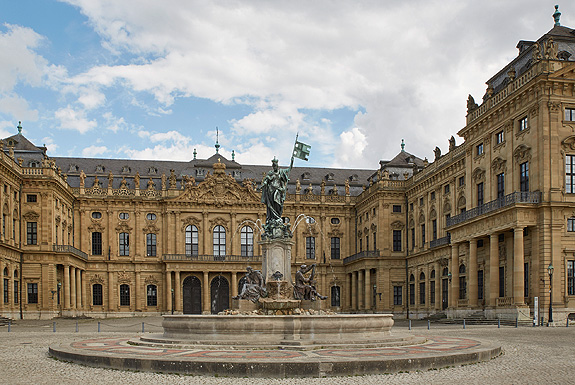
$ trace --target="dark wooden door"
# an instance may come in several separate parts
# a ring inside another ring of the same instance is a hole
[[[197,277],[193,276],[186,277],[183,282],[183,314],[202,314],[202,306],[201,301],[202,293],[201,282]]]
[[[217,276],[212,280],[210,290],[211,288],[211,313],[216,314],[224,310],[229,308],[229,285],[228,280],[221,276]]]
[[[448,292],[449,290],[448,279],[442,279],[442,308],[443,310],[447,309],[448,305]]]

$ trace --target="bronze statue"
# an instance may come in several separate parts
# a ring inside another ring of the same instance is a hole
[[[246,276],[245,274],[246,281],[244,285],[240,294],[232,299],[247,299],[255,303],[259,300],[260,297],[266,297],[267,295],[265,280],[262,274],[259,270],[253,270],[252,267],[248,266]]]
[[[264,226],[265,233],[264,235],[270,238],[275,238],[283,236],[286,231],[286,225],[282,221],[283,206],[286,196],[287,186],[290,171],[294,160],[288,169],[280,169],[278,166],[278,160],[274,158],[272,161],[272,170],[268,172],[262,182],[261,191],[262,191],[261,202],[265,204],[267,209],[266,214],[266,222]],[[280,230],[278,232],[273,230]]]
[[[295,277],[294,296],[296,299],[303,300],[308,300],[315,301],[316,298],[323,300],[327,299],[327,296],[323,296],[317,292],[315,285],[316,283],[314,279],[316,263],[309,266],[302,264],[300,268],[296,273]],[[311,270],[312,271],[310,277],[306,279],[305,274]]]

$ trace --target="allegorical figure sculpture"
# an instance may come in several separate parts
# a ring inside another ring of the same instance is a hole
[[[317,291],[314,278],[315,274],[315,270],[316,264],[308,266],[303,263],[300,268],[296,273],[295,277],[294,298],[301,300],[309,300],[313,301],[317,298],[324,300],[328,297],[320,295]],[[305,275],[311,270],[312,272],[308,279]]]
[[[267,209],[266,214],[266,222],[264,226],[265,235],[271,238],[278,238],[278,232],[273,230],[279,229],[281,234],[283,234],[286,226],[282,221],[283,206],[285,200],[287,188],[287,184],[291,167],[286,169],[280,169],[278,165],[278,160],[274,158],[272,161],[272,170],[268,172],[262,182],[261,191],[262,191],[261,202],[265,204]]]
[[[267,292],[265,286],[265,280],[262,274],[259,270],[253,270],[252,267],[248,266],[246,276],[245,274],[246,281],[243,287],[241,293],[233,299],[247,299],[255,303],[257,302],[260,297],[267,297]]]

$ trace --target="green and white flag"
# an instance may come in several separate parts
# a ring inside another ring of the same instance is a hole
[[[311,146],[303,143],[296,140],[293,152],[293,156],[300,159],[307,161],[308,161],[308,157],[310,153]]]

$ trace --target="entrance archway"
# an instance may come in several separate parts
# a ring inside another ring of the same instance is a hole
[[[216,276],[211,282],[210,288],[211,294],[211,313],[216,314],[224,310],[229,308],[229,284],[226,278],[222,276]]]
[[[202,314],[202,306],[201,302],[202,292],[201,282],[197,277],[193,276],[189,276],[184,279],[183,284],[183,314]]]

